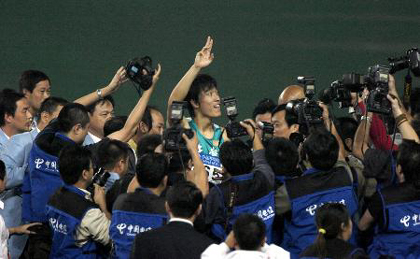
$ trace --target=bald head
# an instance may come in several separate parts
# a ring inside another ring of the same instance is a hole
[[[301,99],[305,98],[304,88],[298,85],[289,85],[291,86],[287,86],[280,95],[278,101],[278,105],[285,104],[290,101],[293,100]]]

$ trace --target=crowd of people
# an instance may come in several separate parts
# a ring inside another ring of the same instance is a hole
[[[370,112],[366,107],[367,91],[352,93],[351,104],[355,111],[347,117],[335,118],[328,104],[317,102],[322,114],[320,123],[309,123],[289,107],[290,101],[303,101],[306,97],[302,85],[288,85],[275,101],[265,98],[258,102],[251,117],[238,123],[247,136],[229,138],[225,127],[214,124],[213,119],[221,116],[221,98],[216,80],[211,75],[200,73],[213,62],[213,39],[208,37],[204,47],[198,52],[192,65],[174,88],[167,103],[166,120],[159,109],[149,104],[161,74],[160,64],[154,72],[150,84],[128,116],[114,116],[114,100],[112,95],[129,79],[125,67],[119,68],[109,84],[72,101],[51,95],[51,79],[42,71],[30,70],[22,72],[18,90],[4,89],[0,94],[0,258],[420,258],[420,90],[412,90],[410,105],[402,105],[392,74],[388,79],[389,92],[386,97],[392,108],[392,115],[386,116]],[[184,101],[189,114],[176,123],[171,120],[172,104]],[[169,139],[167,131],[178,132],[174,149],[174,138]]]

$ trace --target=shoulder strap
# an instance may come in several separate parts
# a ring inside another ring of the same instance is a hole
[[[233,213],[233,208],[238,194],[237,185],[232,181],[231,180],[229,184],[230,190],[229,201],[227,209],[227,215],[225,223],[225,233],[227,229],[229,224],[229,219],[232,217]]]

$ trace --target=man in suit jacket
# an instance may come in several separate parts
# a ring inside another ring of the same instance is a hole
[[[201,212],[201,205],[203,198],[201,191],[191,182],[183,181],[176,184],[170,188],[167,194],[167,200],[165,204],[166,210],[170,217],[169,223],[163,227],[139,234],[136,238],[132,248],[131,258],[163,258],[167,259],[190,258],[200,258],[201,253],[214,242],[210,238],[194,230],[193,223],[196,218]]]

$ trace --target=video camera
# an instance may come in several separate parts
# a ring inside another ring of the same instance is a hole
[[[145,91],[149,89],[151,86],[153,81],[153,77],[155,73],[154,69],[152,67],[152,59],[148,56],[144,56],[146,57],[139,58],[135,58],[129,61],[127,65],[126,64],[127,77],[139,87]],[[139,93],[140,93],[140,89],[136,88]]]
[[[183,138],[182,139],[182,134],[185,133],[189,139],[195,135],[191,129],[186,129],[182,128],[182,122],[184,111],[185,102],[174,101],[171,105],[169,119],[172,123],[171,127],[166,129],[163,136],[165,150],[172,152],[180,150],[187,150],[186,144]]]
[[[390,73],[393,74],[401,70],[408,68],[416,77],[420,77],[420,54],[418,49],[417,48],[413,48],[408,50],[407,50],[406,54],[407,55],[396,58],[388,58],[389,64],[391,68],[390,69]]]
[[[227,134],[228,138],[231,139],[237,138],[239,137],[248,135],[248,134],[245,128],[241,126],[239,122],[235,120],[238,114],[237,106],[237,102],[235,97],[225,97],[227,98],[223,98],[223,103],[225,107],[227,116],[229,119],[229,121],[225,127]]]
[[[390,101],[386,98],[389,91],[389,68],[381,65],[376,65],[368,68],[368,75],[366,78],[368,88],[370,92],[367,101],[367,111],[370,112],[378,113],[387,115],[390,114],[392,109]]]
[[[94,175],[93,175],[91,184],[87,187],[87,191],[89,191],[93,197],[94,195],[94,184],[96,184],[100,186],[100,187],[104,187],[107,181],[110,176],[110,173],[106,171],[102,168],[99,168]]]
[[[351,92],[362,92],[365,86],[370,92],[367,102],[367,110],[371,112],[384,114],[388,115],[391,111],[391,105],[386,97],[388,93],[389,87],[388,83],[390,71],[388,67],[381,65],[370,66],[367,74],[363,75],[352,73],[343,75],[342,80],[337,80],[332,83],[330,87],[326,89],[319,95],[319,99],[324,103],[328,104],[334,101],[339,103],[339,108],[351,107]]]
[[[315,81],[314,77],[305,77],[299,76],[297,82],[304,85],[305,99],[295,100],[290,101],[286,105],[286,112],[289,112],[293,114],[297,117],[297,121],[300,126],[309,126],[323,123],[323,116],[322,118],[323,110],[314,99],[315,93]]]
[[[330,104],[332,100],[339,103],[339,108],[346,108],[351,106],[351,92],[361,92],[365,86],[365,79],[362,75],[354,73],[344,74],[341,80],[336,80],[331,83],[330,87],[325,89],[321,92],[319,96],[319,100],[326,104]]]

